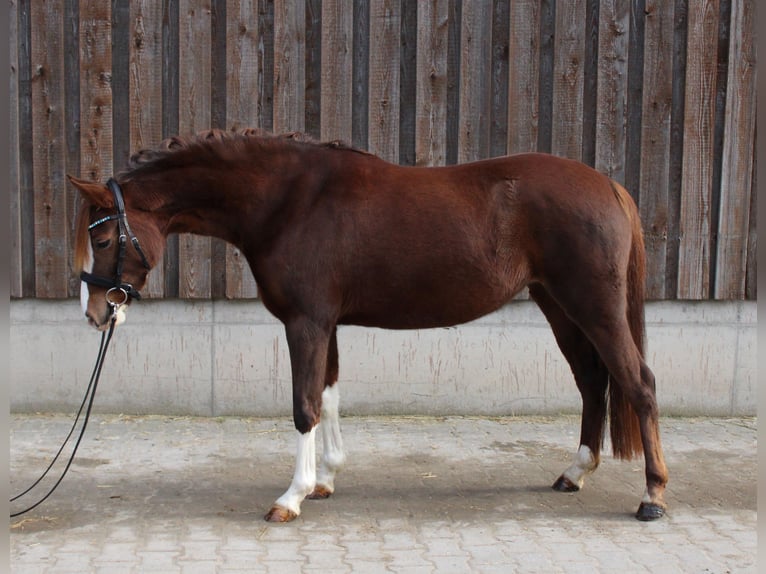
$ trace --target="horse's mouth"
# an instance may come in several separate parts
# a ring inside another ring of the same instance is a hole
[[[95,319],[88,313],[86,313],[89,325],[90,325],[100,332],[107,331],[110,327],[112,319],[112,313],[105,315],[104,319],[100,322]],[[126,321],[126,305],[120,305],[115,312],[115,326],[118,326],[122,324]]]

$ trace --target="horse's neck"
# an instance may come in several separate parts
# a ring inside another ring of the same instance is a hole
[[[179,174],[180,170],[165,176],[159,188],[169,190],[162,211],[166,219],[165,234],[180,233],[190,233],[220,238],[238,246],[244,239],[244,235],[253,235],[271,217],[276,205],[283,204],[283,195],[291,190],[289,181],[301,176],[300,162],[291,157],[276,158],[270,163],[261,159],[252,165],[252,170],[233,170],[222,167],[196,167]]]

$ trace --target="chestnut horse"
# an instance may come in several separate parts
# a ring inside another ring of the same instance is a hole
[[[135,153],[126,170],[106,185],[69,177],[84,201],[78,215],[75,264],[83,273],[83,309],[92,326],[105,330],[114,314],[123,320],[125,308],[145,284],[148,271],[160,260],[169,233],[190,233],[221,238],[239,248],[251,267],[263,305],[284,324],[291,362],[294,424],[298,432],[296,469],[288,490],[273,504],[265,519],[278,522],[295,519],[305,498],[324,498],[333,493],[335,475],[345,461],[338,419],[338,358],[336,327],[345,324],[400,329],[444,327],[467,322],[497,310],[528,285],[531,298],[540,306],[571,369],[583,400],[580,445],[572,463],[552,485],[557,491],[579,491],[586,475],[598,467],[608,414],[613,454],[625,460],[644,453],[646,489],[635,517],[641,520],[654,520],[665,513],[664,491],[668,478],[660,441],[654,377],[643,358],[644,245],[636,206],[625,188],[582,163],[539,153],[521,154],[447,167],[401,167],[338,142],[318,143],[298,134],[270,135],[253,129],[234,133],[214,130],[188,138],[171,137],[157,149]],[[318,471],[315,458],[315,432],[321,416],[324,451]]]

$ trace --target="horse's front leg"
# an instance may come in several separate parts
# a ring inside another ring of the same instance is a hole
[[[293,418],[298,434],[295,472],[291,483],[287,491],[279,497],[265,517],[269,522],[285,522],[295,519],[300,513],[300,505],[307,495],[313,492],[316,485],[316,464],[315,431],[320,419],[322,396],[325,380],[328,347],[333,329],[325,329],[308,320],[297,320],[286,325],[286,332],[291,361],[293,388]]]
[[[323,452],[315,489],[307,498],[313,499],[323,499],[329,497],[334,491],[334,478],[345,462],[345,456],[339,421],[339,393],[337,383],[339,369],[336,330],[333,331],[328,348],[325,382],[325,386],[322,396],[321,418],[320,427],[323,445]]]

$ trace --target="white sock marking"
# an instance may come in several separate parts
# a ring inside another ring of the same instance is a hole
[[[580,488],[583,486],[585,475],[595,470],[597,466],[591,450],[585,444],[580,446],[574,458],[572,465],[564,471],[563,475]]]
[[[322,486],[330,492],[334,492],[334,478],[337,472],[341,469],[345,462],[345,456],[339,422],[339,391],[337,385],[325,388],[322,394],[322,413],[320,426],[322,432],[323,450],[320,468],[316,483]]]
[[[296,463],[293,479],[287,491],[276,500],[275,505],[289,509],[299,516],[301,503],[313,490],[316,483],[316,467],[315,428],[304,434],[298,433]]]

